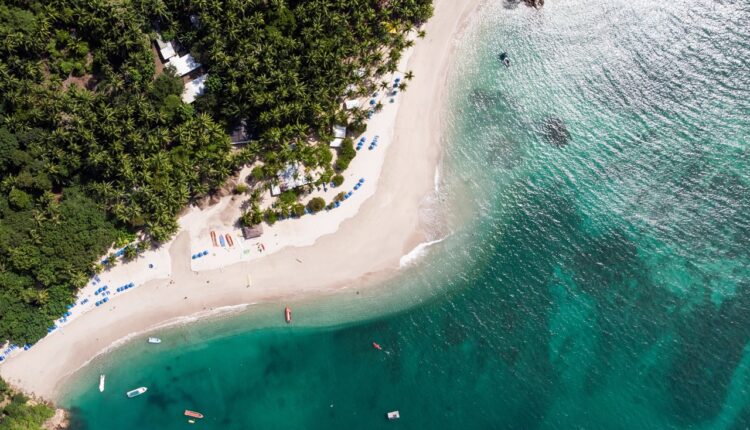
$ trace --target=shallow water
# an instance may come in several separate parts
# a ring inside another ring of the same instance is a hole
[[[556,0],[539,11],[491,1],[463,39],[452,75],[443,202],[458,202],[455,211],[473,214],[465,226],[454,226],[451,237],[431,247],[429,255],[383,290],[345,294],[295,306],[295,322],[315,316],[314,327],[261,326],[281,317],[276,305],[260,306],[241,317],[166,331],[157,349],[138,342],[95,361],[81,373],[64,402],[74,410],[77,429],[183,428],[185,408],[206,414],[199,427],[219,429],[278,428],[472,428],[743,429],[750,426],[750,220],[750,4],[746,1],[608,1]],[[125,390],[147,384],[149,392],[137,399],[125,399]],[[108,373],[107,389],[102,396],[96,388],[98,372]],[[395,408],[402,412],[399,423],[387,423],[382,414]],[[513,65],[506,69],[496,58],[500,51],[508,51]]]

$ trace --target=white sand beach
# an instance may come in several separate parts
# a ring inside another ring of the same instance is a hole
[[[131,263],[122,264],[100,275],[100,281],[86,286],[81,297],[90,297],[88,304],[71,309],[71,316],[56,330],[27,351],[17,352],[0,364],[0,375],[12,384],[39,397],[54,400],[64,380],[96,355],[120,340],[173,320],[203,314],[208,310],[327,292],[385,278],[398,270],[404,258],[421,243],[434,240],[425,230],[420,210],[434,192],[436,171],[441,158],[441,120],[447,76],[452,50],[464,24],[483,0],[435,0],[435,15],[425,26],[426,38],[417,39],[398,72],[414,71],[415,78],[408,83],[408,89],[369,122],[365,147],[351,163],[343,186],[322,193],[328,202],[340,191],[350,191],[360,178],[365,178],[365,184],[337,209],[267,226],[261,239],[243,241],[235,224],[240,214],[238,198],[227,197],[217,204],[202,210],[192,207],[180,220],[181,230],[173,241]],[[213,230],[222,235],[231,234],[234,241],[234,247],[213,247],[209,233]],[[107,303],[95,306],[102,296],[94,291],[108,284],[110,293]],[[375,135],[379,135],[379,146],[371,151],[366,149]],[[204,250],[210,251],[205,257],[191,260],[191,255]],[[134,288],[118,293],[115,289],[131,282]],[[258,251],[262,242],[266,251]],[[253,282],[248,287],[248,274]]]

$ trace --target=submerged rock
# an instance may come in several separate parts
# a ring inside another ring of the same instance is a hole
[[[521,3],[525,4],[526,6],[533,7],[538,9],[544,5],[544,0],[504,0],[503,6],[507,9],[514,9]]]
[[[555,117],[550,117],[546,119],[543,128],[545,138],[552,144],[558,147],[562,147],[568,144],[571,137],[570,133],[567,129],[562,119]]]

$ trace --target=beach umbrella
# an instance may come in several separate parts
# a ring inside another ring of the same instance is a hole
[[[204,250],[203,253],[204,257],[206,255],[208,255],[208,251],[206,250]]]

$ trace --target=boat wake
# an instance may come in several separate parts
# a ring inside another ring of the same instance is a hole
[[[413,264],[420,258],[425,255],[429,247],[445,240],[448,236],[435,240],[421,243],[418,245],[408,253],[400,258],[399,264],[400,268],[404,268]]]

